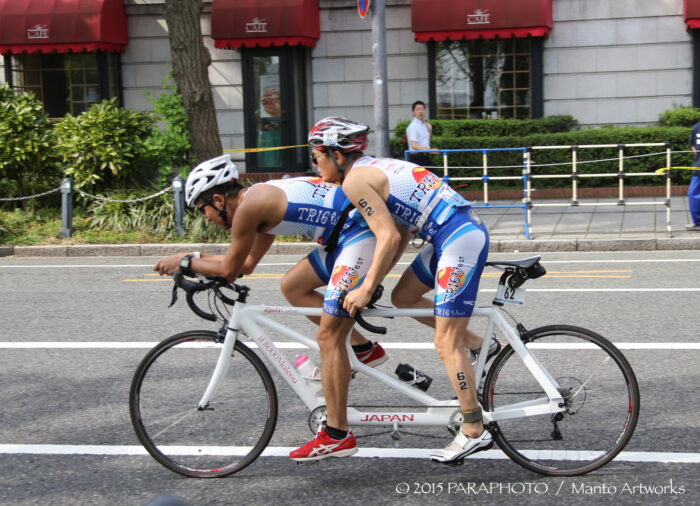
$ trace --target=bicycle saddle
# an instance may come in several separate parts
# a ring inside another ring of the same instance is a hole
[[[520,260],[504,261],[488,261],[484,264],[487,266],[502,267],[511,267],[522,268],[526,269],[532,267],[541,259],[540,255]]]

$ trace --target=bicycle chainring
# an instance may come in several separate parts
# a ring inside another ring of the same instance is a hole
[[[313,435],[316,435],[320,427],[326,419],[326,405],[315,408],[311,413],[308,418],[308,425]]]

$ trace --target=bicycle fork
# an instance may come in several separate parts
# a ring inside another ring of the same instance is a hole
[[[238,306],[234,306],[234,312],[226,328],[226,332],[222,347],[222,349],[211,377],[204,393],[197,406],[198,410],[206,410],[211,400],[216,394],[228,372],[235,344],[238,338],[239,330],[232,328],[230,322],[235,321]]]

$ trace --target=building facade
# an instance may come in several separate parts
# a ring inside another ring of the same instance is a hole
[[[585,127],[612,125],[646,125],[655,123],[662,112],[677,106],[700,105],[694,37],[696,19],[700,28],[700,0],[428,0],[385,0],[389,127],[411,118],[410,106],[416,99],[428,103],[430,118],[527,118],[570,113]],[[201,24],[204,41],[211,54],[210,79],[215,98],[219,128],[224,150],[304,144],[308,127],[323,116],[341,115],[372,125],[374,95],[371,16],[359,17],[357,0],[205,0]],[[159,92],[170,70],[170,51],[162,0],[73,0],[75,12],[55,12],[56,6],[72,3],[43,0],[0,0],[0,53],[4,54],[5,71],[0,77],[14,87],[35,90],[50,115],[77,114],[96,101],[115,96],[129,109],[151,109],[146,92]],[[238,165],[248,173],[305,170],[308,165],[304,148],[232,154]],[[90,30],[65,20],[85,14],[91,16]]]

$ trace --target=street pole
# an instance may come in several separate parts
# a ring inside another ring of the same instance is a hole
[[[372,0],[372,45],[374,80],[374,109],[376,157],[389,157],[388,124],[388,101],[387,78],[386,42],[385,29],[385,0]]]

